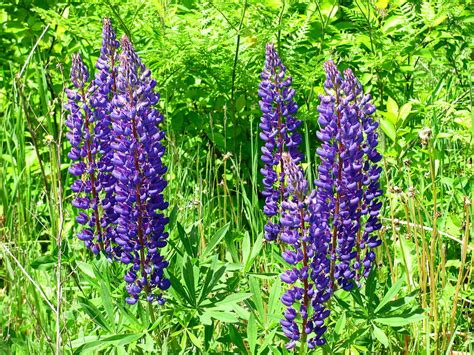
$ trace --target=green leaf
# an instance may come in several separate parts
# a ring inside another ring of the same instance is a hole
[[[79,269],[86,275],[90,278],[92,279],[96,279],[96,277],[93,269],[91,265],[87,263],[79,261],[76,262],[76,263]]]
[[[256,345],[257,339],[257,326],[255,317],[253,313],[250,316],[247,327],[247,338],[249,345],[250,354],[254,354],[255,352]]]
[[[404,282],[402,278],[400,278],[387,292],[384,296],[383,298],[374,311],[374,313],[376,313],[381,309],[397,295],[401,288]]]
[[[281,282],[279,278],[275,278],[271,289],[269,294],[268,307],[268,313],[271,315],[281,314],[281,305],[280,298],[282,286],[281,287]]]
[[[178,237],[183,245],[184,248],[186,252],[189,256],[194,256],[193,249],[190,242],[190,239],[182,226],[179,222],[177,223]]]
[[[223,322],[230,323],[237,323],[238,319],[234,313],[222,311],[211,309],[205,309],[207,310],[203,313],[207,316]]]
[[[411,113],[412,105],[411,103],[406,103],[400,108],[399,113],[398,115],[400,120],[404,121],[408,116]]]
[[[78,340],[74,341],[72,345],[77,348],[73,354],[80,354],[87,350],[92,350],[100,348],[107,346],[108,347],[113,347],[125,345],[129,344],[141,338],[144,334],[130,334],[126,333],[124,334],[118,334],[107,337],[102,338],[99,340],[84,342],[78,346]]]
[[[263,321],[265,319],[265,315],[263,303],[263,299],[260,286],[259,283],[255,277],[251,277],[249,278],[250,290],[253,295],[252,299],[259,314],[259,319]]]
[[[237,99],[235,103],[235,106],[236,112],[240,112],[241,111],[245,108],[246,100],[244,95],[240,95]]]
[[[222,308],[231,305],[235,304],[251,297],[253,295],[250,293],[238,293],[234,294],[231,294],[227,296],[227,297],[220,301],[215,303],[215,307],[218,308]]]
[[[275,336],[277,331],[277,329],[273,329],[267,336],[265,336],[264,340],[260,347],[259,346],[258,354],[262,354],[264,352],[271,342],[273,342]]]
[[[376,318],[375,321],[381,324],[387,325],[393,327],[399,327],[404,326],[411,323],[421,321],[425,318],[422,314],[414,314],[414,315],[404,318],[406,317],[398,317],[380,318]]]
[[[397,117],[398,115],[399,110],[398,106],[396,102],[393,98],[389,97],[386,104],[387,106],[387,112],[392,113]]]
[[[109,288],[108,288],[106,283],[102,280],[101,281],[101,293],[102,303],[107,314],[109,324],[111,324],[113,329],[115,324],[114,320],[113,303]]]
[[[172,273],[168,272],[167,271],[167,275],[170,280],[172,289],[178,293],[188,304],[189,305],[191,305],[191,301],[186,291],[180,282]]]
[[[373,334],[377,340],[383,344],[385,348],[389,346],[389,340],[385,333],[384,333],[382,329],[378,328],[377,326],[373,324]]]
[[[345,329],[346,323],[346,314],[344,311],[341,316],[338,319],[335,326],[334,330],[336,334],[343,334],[341,333],[347,329]]]
[[[245,261],[245,266],[244,271],[247,272],[250,270],[256,257],[259,255],[264,243],[264,239],[260,237],[258,237],[255,242],[252,248],[252,250],[250,256],[246,262]]]
[[[385,134],[393,141],[397,140],[396,139],[396,131],[395,127],[392,122],[391,123],[388,119],[382,118],[381,117],[380,124],[381,122],[381,127]]]
[[[187,333],[189,338],[194,345],[202,351],[203,350],[203,346],[201,340],[194,335],[193,333],[188,330],[186,330]]]
[[[87,299],[83,297],[79,297],[79,304],[84,312],[89,315],[89,316],[92,320],[94,322],[102,328],[108,331],[110,331],[111,330],[109,325],[100,311],[94,304]]]
[[[195,279],[194,276],[194,267],[191,262],[191,261],[188,257],[187,259],[184,268],[182,271],[182,276],[184,277],[185,285],[187,289],[190,301],[193,306],[197,306],[196,297]]]
[[[206,246],[202,254],[204,258],[208,256],[208,255],[220,241],[224,238],[228,231],[230,223],[227,223],[227,224],[218,230],[214,235],[210,241]]]
[[[229,331],[229,337],[231,341],[231,343],[237,346],[242,354],[247,353],[247,349],[245,346],[244,341],[242,335],[233,324],[228,327]]]
[[[56,260],[52,255],[44,255],[32,261],[30,264],[33,269],[35,269],[44,271],[52,269],[55,266]]]

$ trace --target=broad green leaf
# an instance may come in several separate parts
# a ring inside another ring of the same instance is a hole
[[[259,235],[256,240],[252,248],[251,254],[245,266],[245,271],[246,271],[250,270],[256,257],[259,255],[264,244],[264,238],[263,238]]]
[[[272,287],[269,294],[268,307],[268,313],[272,315],[275,315],[280,313],[281,307],[280,296],[282,287],[281,282],[279,278],[276,278],[273,283]]]
[[[40,257],[33,260],[30,264],[33,269],[42,270],[42,271],[51,270],[55,265],[57,261],[52,255],[45,255]]]
[[[277,332],[277,329],[273,329],[267,336],[266,335],[263,342],[261,345],[258,350],[258,354],[262,354],[267,347],[268,347],[270,343],[274,341],[274,338]]]
[[[399,110],[398,106],[396,102],[393,98],[389,97],[386,104],[387,106],[387,112],[392,113],[397,117],[398,115]]]
[[[86,275],[92,279],[96,279],[96,277],[92,266],[89,264],[81,261],[77,261],[76,263],[79,269]]]
[[[179,222],[177,224],[178,236],[185,249],[186,253],[190,256],[194,256],[193,250],[190,241],[190,239],[182,226]]]
[[[381,126],[382,129],[387,136],[393,141],[397,140],[396,139],[396,130],[394,125],[388,120],[384,118],[381,118],[380,122]]]
[[[400,108],[399,113],[399,119],[403,121],[407,118],[410,113],[411,113],[412,105],[411,103],[406,103]]]
[[[196,298],[196,292],[194,272],[194,267],[191,262],[191,261],[188,257],[185,263],[185,265],[182,271],[182,276],[183,276],[190,300],[192,305],[195,306],[197,305]]]
[[[236,112],[240,112],[241,111],[245,108],[246,100],[244,95],[240,95],[237,99],[235,103],[235,106]]]
[[[231,341],[232,344],[238,347],[238,348],[242,354],[247,353],[248,350],[245,346],[243,337],[241,333],[237,330],[236,326],[235,326],[231,324],[231,325],[228,326],[229,332],[229,337]]]
[[[188,304],[189,307],[191,305],[191,301],[183,286],[182,286],[180,282],[173,274],[168,272],[167,275],[170,280],[172,289],[178,293]]]

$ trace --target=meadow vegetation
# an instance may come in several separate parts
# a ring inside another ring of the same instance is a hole
[[[324,93],[324,63],[331,59],[342,69],[351,68],[377,107],[374,117],[379,123],[382,199],[380,239],[374,270],[360,288],[334,292],[325,335],[327,343],[307,353],[342,354],[377,353],[436,354],[474,351],[473,324],[473,165],[472,62],[473,6],[462,0],[251,0],[231,1],[157,0],[149,1],[89,0],[81,2],[54,0],[9,0],[0,4],[1,31],[0,56],[0,354],[75,353],[131,354],[152,353],[169,354],[208,353],[289,354],[280,324],[284,309],[279,299],[287,287],[279,277],[287,269],[279,243],[265,241],[262,190],[259,88],[267,43],[273,43],[293,80],[305,158],[303,166],[311,188],[318,175],[318,95]],[[168,203],[168,246],[162,251],[169,263],[166,273],[172,285],[165,293],[166,304],[125,303],[125,266],[91,253],[78,238],[70,186],[74,178],[68,171],[70,145],[66,137],[66,88],[70,88],[71,56],[78,51],[91,71],[100,53],[103,17],[110,18],[118,34],[126,34],[157,82],[156,89],[161,95],[158,107],[164,116],[166,180],[165,198]]]

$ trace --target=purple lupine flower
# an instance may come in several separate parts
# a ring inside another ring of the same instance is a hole
[[[167,169],[162,160],[165,150],[162,144],[165,134],[159,127],[164,118],[155,108],[160,96],[153,91],[156,83],[151,77],[151,73],[142,63],[128,38],[124,36],[121,41],[122,49],[119,59],[118,75],[116,80],[117,92],[113,100],[112,122],[114,139],[111,145],[114,152],[112,160],[113,168],[112,174],[116,178],[114,211],[118,214],[115,241],[117,246],[116,251],[121,261],[131,266],[125,277],[129,297],[125,300],[130,304],[136,303],[141,293],[145,291],[148,301],[156,300],[160,303],[164,302],[160,292],[155,290],[166,290],[171,284],[164,276],[164,270],[168,264],[160,253],[160,249],[166,246],[168,234],[164,229],[169,220],[161,213],[169,205],[164,200],[163,191],[167,184],[163,177]]]
[[[73,181],[71,188],[78,195],[72,203],[74,207],[85,210],[91,210],[89,214],[81,212],[75,220],[79,223],[86,226],[78,235],[80,239],[85,241],[87,247],[97,254],[102,249],[109,257],[112,252],[110,243],[113,238],[113,230],[112,225],[116,218],[113,211],[113,192],[114,180],[111,174],[111,166],[110,162],[112,155],[110,144],[111,122],[110,123],[111,101],[115,91],[116,64],[118,43],[110,21],[104,18],[103,31],[103,43],[100,56],[96,65],[97,71],[93,80],[89,84],[89,74],[79,54],[73,56],[73,63],[71,73],[71,80],[76,90],[65,90],[70,102],[65,107],[71,112],[66,123],[70,130],[67,134],[72,146],[71,150],[68,155],[71,160],[79,162],[71,165],[69,172],[80,179]]]
[[[94,134],[97,144],[97,149],[100,155],[97,161],[97,178],[101,185],[97,187],[102,193],[101,205],[103,210],[103,215],[101,221],[101,226],[105,236],[104,247],[107,254],[112,256],[113,252],[111,242],[115,237],[115,229],[113,225],[118,217],[114,210],[113,206],[115,205],[114,188],[116,182],[112,172],[113,167],[111,160],[113,156],[113,152],[111,148],[111,122],[112,100],[116,93],[116,84],[118,61],[118,54],[119,42],[117,41],[115,32],[109,19],[105,18],[103,22],[102,45],[99,58],[96,63],[96,67],[97,71],[89,89],[90,97],[90,104],[93,111],[93,116],[96,123],[94,127]]]
[[[265,168],[266,187],[267,207],[271,201],[271,216],[278,216],[279,220],[273,224],[281,242],[287,245],[281,256],[291,267],[281,275],[281,280],[290,286],[280,299],[286,308],[281,324],[285,335],[289,338],[288,349],[294,348],[298,342],[307,342],[309,349],[325,344],[324,334],[326,330],[325,320],[330,314],[327,303],[337,286],[349,291],[362,277],[367,277],[375,257],[373,249],[382,243],[373,233],[381,227],[378,217],[381,208],[379,179],[382,168],[377,165],[381,158],[376,149],[378,138],[376,131],[378,125],[371,116],[375,111],[370,95],[364,95],[361,85],[350,70],[346,70],[343,77],[332,61],[325,63],[326,77],[325,83],[326,95],[321,95],[318,108],[320,129],[316,136],[323,142],[317,150],[321,160],[318,170],[318,177],[315,181],[316,189],[308,193],[308,185],[301,167],[298,154],[294,157],[283,150],[275,152],[269,148],[278,147],[277,135],[279,131],[275,128],[275,115],[270,114],[262,119],[263,138],[269,146],[263,148]],[[281,163],[281,176],[277,176],[273,166]],[[262,110],[269,112],[268,103],[261,102]]]
[[[326,76],[325,88],[327,96],[320,95],[319,122],[321,128],[317,135],[323,143],[317,152],[321,159],[318,178],[315,182],[317,189],[311,210],[312,220],[319,225],[314,228],[314,237],[329,246],[329,289],[334,290],[336,280],[340,287],[349,291],[353,286],[355,281],[359,280],[363,265],[362,275],[367,276],[375,256],[373,249],[381,243],[372,233],[381,227],[378,218],[381,205],[377,198],[383,193],[379,188],[378,178],[382,169],[375,164],[382,158],[376,150],[377,140],[377,124],[371,117],[376,108],[370,103],[370,95],[364,95],[360,84],[350,70],[346,70],[343,78],[333,62],[329,61],[325,64]],[[364,258],[361,265],[361,255],[365,249]],[[325,271],[327,273],[327,265],[324,261]]]
[[[283,172],[286,176],[285,197],[281,204],[281,216],[280,220],[281,228],[280,241],[287,245],[287,249],[281,254],[284,260],[293,267],[281,275],[281,280],[292,286],[281,296],[281,301],[287,308],[284,314],[284,319],[280,321],[284,333],[290,340],[286,348],[292,349],[305,332],[306,325],[308,320],[308,308],[312,291],[311,286],[308,282],[308,238],[306,206],[307,202],[308,184],[301,167],[296,164],[288,153],[282,152]],[[296,318],[301,318],[303,324],[300,326]]]
[[[84,241],[86,246],[96,254],[104,247],[104,236],[102,231],[99,204],[99,191],[100,183],[97,179],[96,164],[96,156],[98,152],[98,145],[93,132],[94,116],[89,101],[89,95],[86,90],[89,83],[89,73],[79,53],[72,56],[71,80],[75,88],[74,90],[66,89],[66,94],[68,98],[68,102],[65,106],[69,113],[65,125],[70,129],[66,134],[72,146],[68,156],[74,163],[69,168],[69,172],[77,178],[70,187],[76,196],[72,203],[73,207],[83,210],[76,218],[77,222],[85,227],[76,236]]]
[[[284,314],[284,318],[281,322],[284,334],[291,340],[286,346],[289,350],[296,346],[296,341],[308,342],[309,348],[324,344],[325,340],[322,336],[325,330],[324,321],[329,315],[329,311],[325,308],[324,304],[329,298],[330,294],[327,289],[329,278],[320,275],[320,270],[323,265],[319,262],[320,254],[326,255],[318,249],[319,245],[314,239],[310,224],[311,221],[308,206],[313,195],[308,193],[308,184],[301,167],[297,165],[288,153],[283,153],[283,164],[286,181],[287,196],[282,203],[282,209],[280,222],[282,226],[280,240],[288,245],[288,249],[281,254],[285,261],[294,266],[281,275],[282,282],[292,285],[281,298],[283,304],[288,307]],[[307,340],[311,334],[315,335]]]
[[[302,159],[302,155],[298,150],[298,146],[301,142],[301,135],[296,131],[302,123],[294,118],[298,108],[294,100],[295,91],[291,88],[292,78],[286,75],[286,70],[272,44],[268,44],[266,48],[266,57],[265,68],[261,75],[262,80],[258,93],[261,98],[260,105],[262,116],[260,126],[261,130],[260,137],[265,142],[262,148],[262,160],[265,165],[261,172],[264,177],[263,182],[264,188],[263,195],[265,199],[264,213],[268,216],[269,220],[265,227],[265,239],[275,241],[282,228],[276,217],[281,210],[281,203],[285,197],[285,177],[282,157],[284,152],[288,152],[296,163]],[[277,170],[280,170],[279,177]]]

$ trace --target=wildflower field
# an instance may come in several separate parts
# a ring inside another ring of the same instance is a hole
[[[1,31],[0,40],[0,354],[474,354],[473,130],[474,6],[465,0],[151,0],[87,0],[83,1],[8,0],[0,3]]]

